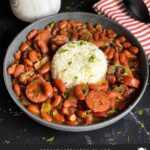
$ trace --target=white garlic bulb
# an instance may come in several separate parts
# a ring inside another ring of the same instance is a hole
[[[18,18],[26,22],[32,22],[39,19],[40,18],[46,17],[46,16],[58,13],[59,9],[60,11],[61,4],[61,0],[9,0],[10,2],[11,8],[14,15]]]

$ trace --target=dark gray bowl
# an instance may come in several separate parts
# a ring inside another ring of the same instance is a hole
[[[58,130],[67,131],[77,132],[82,131],[88,131],[105,127],[116,122],[117,121],[122,118],[130,112],[135,106],[139,101],[145,90],[148,79],[148,63],[143,49],[140,44],[134,36],[127,30],[117,23],[109,19],[99,15],[94,14],[77,12],[72,12],[74,13],[63,13],[51,16],[48,17],[35,22],[27,27],[22,31],[18,34],[18,35],[12,42],[8,48],[7,51],[4,62],[3,68],[3,72],[5,83],[9,93],[14,101],[21,109],[24,112],[31,118],[39,123],[48,127],[53,128]],[[118,33],[120,35],[125,35],[132,43],[140,48],[139,60],[141,65],[141,83],[139,91],[135,98],[135,99],[131,105],[125,110],[116,116],[112,118],[102,122],[91,125],[73,127],[64,125],[60,125],[53,123],[47,122],[35,116],[29,112],[27,110],[21,103],[18,99],[13,91],[12,86],[11,76],[7,73],[7,69],[10,64],[12,64],[13,60],[13,55],[18,48],[21,42],[25,41],[26,39],[26,35],[33,29],[37,28],[41,28],[41,29],[45,27],[45,25],[49,24],[50,22],[64,20],[62,19],[72,20],[76,20],[84,22],[92,21],[90,22],[95,23],[99,23],[103,25],[104,27],[112,29]]]

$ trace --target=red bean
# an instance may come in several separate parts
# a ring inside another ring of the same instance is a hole
[[[65,120],[63,116],[57,112],[57,114],[54,114],[52,118],[53,118],[54,122],[59,123],[57,124],[62,124]]]
[[[95,28],[97,31],[101,31],[102,30],[102,26],[98,24],[95,26]]]
[[[15,60],[19,61],[18,60],[21,58],[21,51],[16,51],[18,52],[15,52],[14,56]]]
[[[78,112],[76,113],[78,117],[82,118],[86,118],[87,116],[86,111],[78,110],[80,111],[76,111]]]
[[[15,69],[14,76],[14,78],[16,78],[22,73],[24,69],[24,65],[20,64],[18,64]]]
[[[85,100],[85,94],[83,92],[82,86],[81,85],[77,85],[75,88],[75,92],[74,90],[75,94],[75,97],[76,95],[77,99],[81,100]]]
[[[36,36],[39,32],[38,30],[33,30],[27,35],[27,39],[30,40]]]
[[[33,63],[37,62],[39,60],[38,57],[38,52],[37,54],[36,50],[33,50],[29,52],[29,57],[28,55],[29,58],[32,62]]]
[[[8,68],[7,70],[10,75],[14,74],[17,64],[14,64],[9,67]]]
[[[47,97],[52,97],[53,95],[53,89],[50,82],[43,82],[43,88],[44,92]]]
[[[44,74],[50,71],[51,67],[50,63],[47,63],[39,69],[38,72],[43,75]]]
[[[53,121],[52,120],[52,117],[46,113],[41,113],[41,117],[45,120],[49,122]]]
[[[131,52],[135,54],[137,54],[139,51],[138,47],[132,46],[130,49]]]
[[[106,91],[108,88],[108,83],[104,83],[106,84],[89,84],[89,89],[94,90],[102,90]]]
[[[95,40],[98,41],[99,39],[99,32],[94,32],[94,36],[93,34]]]
[[[75,40],[76,41],[77,39],[78,41],[79,35],[77,31],[73,31],[73,33],[71,35],[70,39],[74,41]]]
[[[124,65],[125,63],[126,65],[126,55],[124,53],[120,53],[119,55],[119,59],[120,63]]]
[[[104,43],[102,40],[97,40],[99,41],[93,41],[91,42],[100,48],[103,47]]]
[[[52,104],[53,108],[57,107],[60,103],[62,99],[60,95],[56,95],[54,98],[54,99],[51,104]]]
[[[20,49],[21,52],[25,51],[29,46],[28,44],[24,42],[24,43],[21,44]]]
[[[126,37],[124,36],[120,36],[118,39],[121,43],[126,41]]]
[[[69,25],[68,21],[64,20],[60,22],[59,21],[58,25],[60,29],[65,28]]]
[[[120,63],[119,60],[119,55],[117,51],[114,55],[113,62],[115,64],[119,64]]]
[[[91,115],[90,117],[86,117],[84,120],[84,124],[87,125],[94,123],[93,122],[93,117]]]
[[[127,50],[124,50],[124,53],[127,58],[136,58],[136,56]]]
[[[25,59],[24,61],[26,65],[31,66],[33,66],[32,60],[31,62],[29,59]]]
[[[15,93],[18,97],[21,95],[21,89],[18,83],[14,83],[13,85],[13,89]]]
[[[63,103],[63,107],[68,108],[73,107],[71,108],[76,108],[77,106],[76,102],[68,100],[65,100]]]
[[[129,42],[125,42],[124,41],[123,46],[125,49],[127,48],[130,48],[131,47],[131,43]]]
[[[107,55],[107,59],[109,60],[113,58],[115,51],[116,50],[112,47],[110,47],[110,49]]]
[[[107,77],[106,77],[109,83],[115,83],[116,81],[116,77],[113,75],[107,75]]]
[[[55,85],[61,93],[62,93],[66,92],[66,88],[64,83],[59,79],[54,79],[54,83]]]
[[[74,126],[78,125],[78,121],[76,120],[74,121],[66,121],[63,123],[70,126]]]
[[[28,105],[27,108],[28,111],[35,115],[39,115],[40,114],[40,110],[39,110],[38,106],[34,105]]]
[[[67,108],[62,108],[61,110],[62,114],[67,115],[69,115],[69,109]]]

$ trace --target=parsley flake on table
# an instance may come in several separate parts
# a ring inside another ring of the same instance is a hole
[[[46,141],[47,142],[53,142],[55,137],[49,137],[51,138],[47,138]]]
[[[144,112],[144,109],[139,109],[137,112],[138,115],[142,116]]]

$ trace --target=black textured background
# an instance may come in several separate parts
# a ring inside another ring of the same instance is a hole
[[[3,60],[8,46],[11,41],[22,29],[28,25],[28,23],[25,23],[19,20],[12,14],[9,6],[9,2],[6,0],[1,0],[0,3],[0,88],[0,144],[21,144],[25,145],[32,144],[50,144],[54,145],[63,144],[76,144],[74,145],[82,144],[86,144],[84,145],[91,144],[150,144],[150,84],[148,84],[147,89],[144,95],[141,100],[135,108],[126,117],[114,124],[108,127],[101,129],[89,132],[77,133],[73,133],[57,131],[40,125],[29,118],[24,114],[20,110],[15,104],[9,95],[5,87],[2,74]],[[80,11],[93,12],[92,5],[98,0],[62,0],[62,6],[60,12],[69,11]],[[140,115],[137,112],[142,109],[144,113]]]

